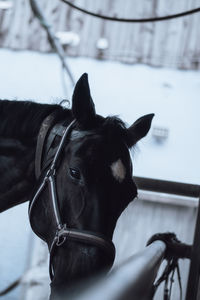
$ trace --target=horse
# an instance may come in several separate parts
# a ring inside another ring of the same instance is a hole
[[[103,117],[96,113],[94,103],[91,96],[88,80],[88,76],[85,72],[80,78],[75,86],[72,98],[72,109],[63,108],[62,105],[42,104],[29,101],[18,101],[0,100],[0,107],[0,213],[25,201],[29,201],[29,214],[31,226],[34,232],[46,242],[50,253],[51,299],[61,295],[65,288],[86,277],[91,278],[98,272],[107,272],[113,264],[115,253],[112,237],[118,218],[126,207],[137,195],[137,188],[132,176],[132,162],[129,149],[148,133],[154,114],[145,115],[139,118],[128,128],[120,118],[113,116]]]

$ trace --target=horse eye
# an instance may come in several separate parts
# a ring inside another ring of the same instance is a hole
[[[69,168],[70,174],[71,177],[77,180],[80,180],[81,178],[81,176],[79,170],[73,168]]]

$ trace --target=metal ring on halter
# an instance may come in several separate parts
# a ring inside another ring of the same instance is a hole
[[[65,242],[67,237],[60,237],[62,238],[58,238],[56,243],[56,247],[57,245],[58,247],[63,245]]]

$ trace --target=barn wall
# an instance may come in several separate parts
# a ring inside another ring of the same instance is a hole
[[[77,56],[82,56],[120,61],[127,63],[143,63],[155,66],[160,66],[190,69],[200,69],[200,15],[196,14],[178,19],[163,22],[153,23],[134,24],[113,22],[106,21],[85,15],[69,7],[65,4],[58,0],[40,0],[39,2],[46,16],[56,32],[61,31],[71,31],[77,33],[80,37],[80,43],[77,47],[68,46],[65,50],[68,55]],[[18,50],[27,49],[41,51],[45,52],[50,50],[45,31],[40,26],[38,20],[33,17],[28,0],[15,0],[13,3],[13,8],[8,10],[0,10],[0,47],[4,47]],[[129,18],[134,18],[158,16],[176,13],[198,7],[199,5],[199,0],[184,0],[180,1],[146,0],[141,1],[133,0],[120,0],[116,1],[112,0],[75,0],[74,3],[87,9],[96,12],[113,16]],[[97,49],[96,44],[99,38],[107,38],[109,45],[108,50],[100,51]]]

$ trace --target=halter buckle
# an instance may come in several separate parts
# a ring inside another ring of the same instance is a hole
[[[47,172],[45,178],[47,180],[48,180],[50,176],[55,176],[56,172],[56,170],[54,166],[52,167],[50,167]]]
[[[66,236],[59,236],[57,237],[56,246],[58,246],[58,247],[64,244],[66,240]]]

